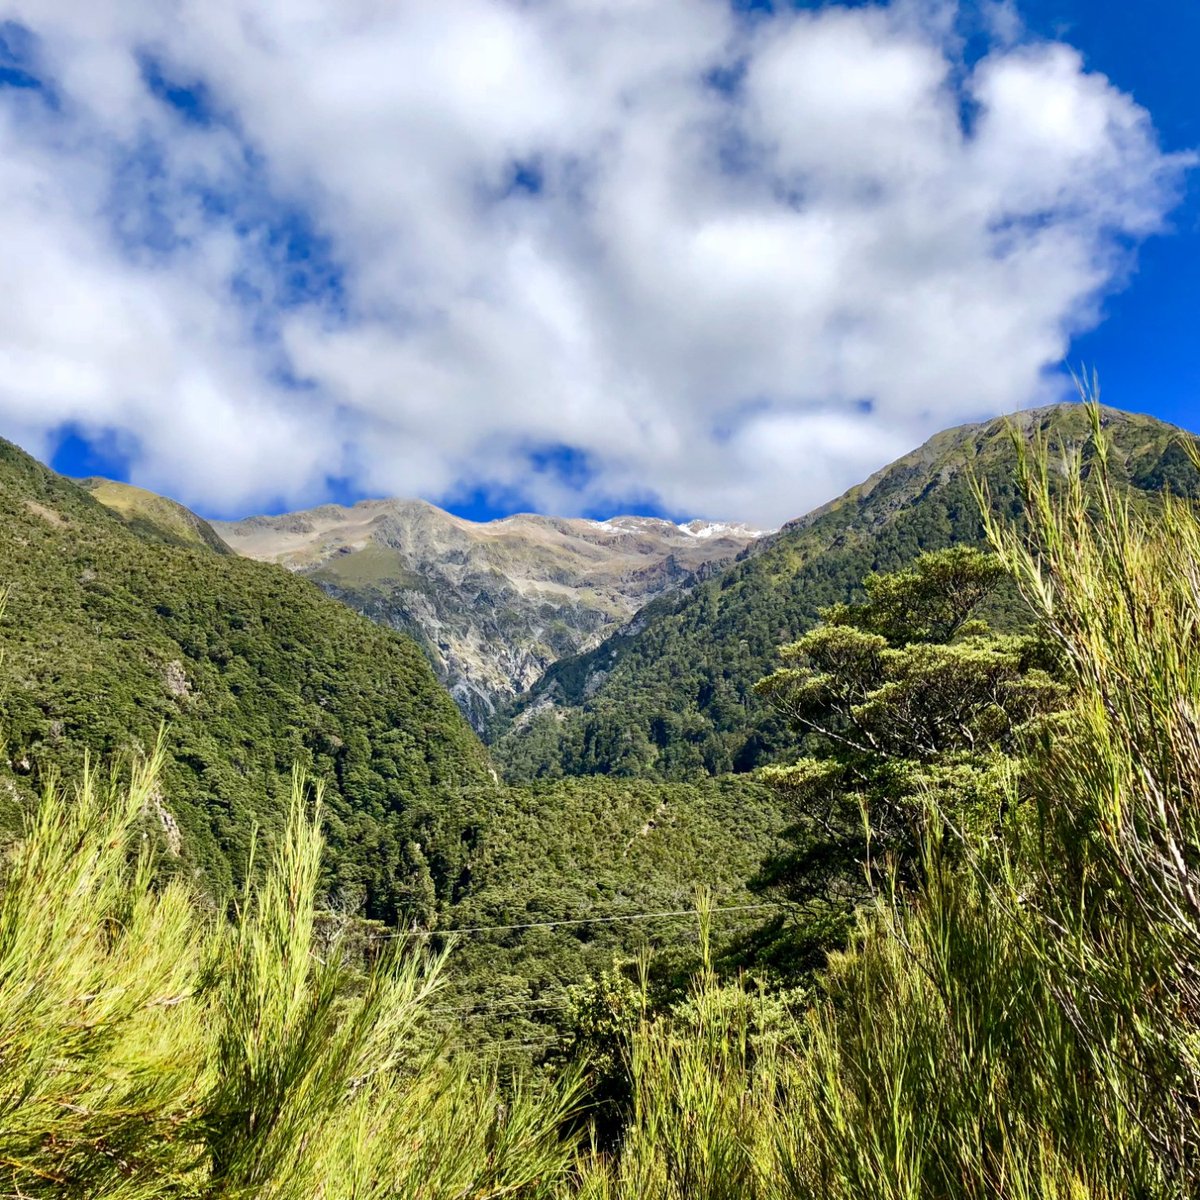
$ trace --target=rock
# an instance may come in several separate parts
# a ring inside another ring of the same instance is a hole
[[[311,577],[323,589],[374,620],[414,636],[475,728],[482,730],[498,705],[530,688],[554,661],[593,648],[658,595],[688,587],[700,576],[732,561],[762,534],[744,526],[695,521],[681,527],[664,519],[626,516],[600,521],[520,514],[484,524],[463,520],[419,500],[380,500],[343,507],[328,505],[305,512],[215,524],[223,540],[240,554],[280,563]]]

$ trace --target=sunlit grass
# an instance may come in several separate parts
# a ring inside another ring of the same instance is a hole
[[[227,916],[198,904],[183,882],[157,883],[144,823],[155,810],[157,758],[119,785],[89,770],[74,788],[52,785],[6,864],[0,899],[0,1194],[12,1196],[375,1198],[587,1197],[591,1200],[1108,1200],[1194,1196],[1200,1185],[1200,524],[1192,507],[1170,498],[1152,512],[1135,509],[1110,481],[1098,410],[1091,454],[1061,471],[1044,447],[1020,458],[1029,522],[1019,531],[988,517],[990,539],[1068,663],[1072,692],[1067,712],[1038,726],[1018,767],[995,774],[995,822],[964,832],[930,795],[919,869],[863,909],[848,949],[833,956],[806,1005],[793,1006],[745,981],[719,982],[706,955],[687,1001],[666,1014],[642,1008],[616,1051],[629,1076],[616,1136],[588,1143],[581,1090],[572,1071],[551,1082],[499,1081],[489,1066],[445,1055],[426,1027],[443,962],[398,951],[357,975],[331,940],[314,936],[321,807],[297,778],[285,836]]]
[[[1171,498],[1153,512],[1135,509],[1110,480],[1100,413],[1096,409],[1089,462],[1056,463],[1044,446],[1020,457],[1028,520],[1023,532],[987,518],[994,547],[1067,659],[1074,693],[1068,713],[1040,730],[1015,778],[998,785],[996,827],[987,836],[960,834],[933,796],[922,872],[908,893],[876,897],[848,950],[834,956],[821,981],[821,996],[790,1036],[748,1053],[741,1007],[717,1004],[721,989],[700,981],[715,1024],[688,1029],[666,1019],[644,1025],[629,1056],[636,1098],[623,1156],[589,1160],[583,1194],[644,1200],[681,1198],[940,1200],[979,1198],[1090,1200],[1194,1195],[1198,1186],[1200,962],[1200,524],[1192,507]]]
[[[57,1197],[246,1196],[273,1198],[546,1196],[572,1153],[559,1128],[575,1102],[573,1087],[500,1089],[492,1071],[450,1066],[418,1032],[439,979],[440,961],[400,955],[382,960],[366,978],[350,976],[334,943],[317,950],[312,933],[320,853],[319,811],[297,779],[288,828],[260,885],[247,888],[231,922],[202,908],[179,882],[157,887],[141,830],[157,788],[157,759],[150,760],[121,787],[90,770],[74,790],[51,786],[7,866],[0,902],[0,1195]]]

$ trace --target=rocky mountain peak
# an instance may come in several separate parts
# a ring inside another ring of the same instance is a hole
[[[363,500],[351,506],[326,505],[301,512],[215,523],[220,536],[239,554],[279,563],[314,579],[323,589],[376,620],[412,634],[425,649],[445,683],[478,729],[483,727],[496,705],[527,689],[558,659],[590,649],[656,596],[681,588],[733,560],[762,534],[744,525],[698,520],[680,524],[661,518],[625,515],[603,520],[553,517],[524,513],[486,522],[467,521],[418,499]]]

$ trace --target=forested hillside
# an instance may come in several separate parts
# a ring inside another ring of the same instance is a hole
[[[790,750],[794,740],[752,689],[775,665],[777,649],[813,626],[822,607],[858,596],[867,572],[899,568],[921,552],[958,544],[981,545],[985,534],[971,479],[987,481],[997,514],[1017,516],[1021,504],[1014,485],[1015,451],[1006,419],[946,431],[823,508],[786,526],[747,558],[683,596],[652,603],[626,628],[586,655],[560,661],[507,715],[511,726],[498,725],[494,753],[513,780],[595,773],[673,779],[748,770]],[[1184,496],[1200,495],[1200,478],[1172,428],[1155,419],[1104,409],[1104,423],[1111,439],[1117,484],[1136,493],[1156,493],[1167,487]],[[1012,419],[1028,438],[1045,435],[1054,454],[1087,441],[1088,416],[1082,405],[1068,405],[1021,413]]]
[[[470,1042],[497,1045],[502,1038],[544,1052],[569,1020],[569,988],[597,978],[617,964],[628,966],[641,951],[652,952],[655,980],[665,994],[677,991],[698,959],[697,898],[705,893],[719,911],[713,923],[713,944],[724,947],[760,924],[776,905],[749,888],[763,861],[779,850],[788,807],[780,796],[754,779],[742,778],[674,784],[630,780],[578,779],[464,795],[464,812],[476,815],[456,903],[446,918],[450,928],[483,929],[460,936],[452,960],[449,1007]]]
[[[500,787],[481,745],[413,642],[364,618],[284,568],[231,555],[176,504],[123,485],[75,485],[4,442],[0,447],[0,586],[8,590],[0,627],[0,718],[3,833],[11,838],[37,792],[53,774],[77,778],[85,759],[122,771],[166,731],[159,789],[142,822],[161,850],[160,871],[185,878],[210,897],[221,897],[243,876],[256,834],[271,844],[282,825],[296,767],[325,787],[326,852],[321,904],[361,927],[368,942],[396,925],[403,933],[688,909],[702,885],[722,904],[754,902],[745,886],[785,823],[779,798],[750,780],[700,786],[612,786],[600,779],[526,790]],[[470,1011],[471,1030],[484,1042],[521,1028],[544,1036],[564,1009],[565,989],[647,944],[676,943],[689,923],[621,921],[466,938],[451,970],[456,996]],[[517,1004],[541,1001],[535,1013],[492,1012]],[[728,934],[753,918],[723,924]]]
[[[284,570],[224,554],[200,540],[193,549],[174,544],[137,519],[127,524],[78,486],[43,467],[9,443],[0,443],[0,585],[8,591],[0,631],[0,725],[6,826],[50,772],[77,773],[85,753],[104,765],[152,748],[161,726],[166,728],[166,763],[150,826],[162,840],[167,867],[188,872],[217,895],[242,873],[256,827],[269,841],[279,828],[295,765],[327,783],[330,844],[327,885],[377,917],[392,918],[409,886],[404,849],[442,808],[445,790],[490,780],[486,754],[413,643],[358,616]]]

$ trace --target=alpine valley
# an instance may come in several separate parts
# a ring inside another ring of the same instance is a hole
[[[999,510],[1019,510],[1013,479],[1018,442],[1044,441],[1060,457],[1088,443],[1085,407],[1070,403],[947,430],[828,504],[773,531],[702,520],[680,525],[654,518],[626,516],[600,521],[523,514],[485,523],[466,521],[423,501],[392,499],[211,524],[174,502],[127,484],[89,478],[81,485],[142,542],[276,563],[361,614],[414,640],[474,728],[491,744],[494,763],[514,782],[603,774],[680,780],[746,772],[793,750],[795,738],[754,692],[754,683],[771,669],[777,649],[812,626],[822,608],[858,595],[868,572],[899,569],[923,552],[985,540],[974,488],[984,484]],[[1197,493],[1196,476],[1179,431],[1153,418],[1104,408],[1103,422],[1122,485],[1133,495]]]
[[[213,525],[218,535],[239,554],[281,564],[313,580],[329,594],[381,624],[406,632],[422,646],[439,676],[476,729],[483,730],[497,708],[533,686],[556,660],[592,649],[652,599],[686,589],[726,565],[762,535],[744,526],[696,521],[679,526],[664,520],[629,516],[600,521],[519,515],[485,523],[463,520],[420,500],[379,500]]]
[[[624,516],[601,521],[522,515],[477,525],[417,500],[374,500],[220,524],[124,482],[66,479],[0,440],[0,1063],[31,1064],[0,1104],[0,1164],[14,1195],[151,1197],[359,1195],[382,1196],[741,1198],[1184,1196],[1158,1180],[1200,1159],[1192,1132],[1170,1118],[1200,1093],[1195,1047],[1196,750],[1200,457],[1195,438],[1156,420],[1094,405],[1061,405],[946,431],[831,502],[775,531]],[[286,1161],[295,1189],[261,1185],[260,1163]],[[380,1180],[377,1154],[413,1167],[403,1187]],[[237,1188],[216,1185],[233,1145],[243,1157]],[[894,1138],[898,1127],[925,1130],[928,1154]]]

